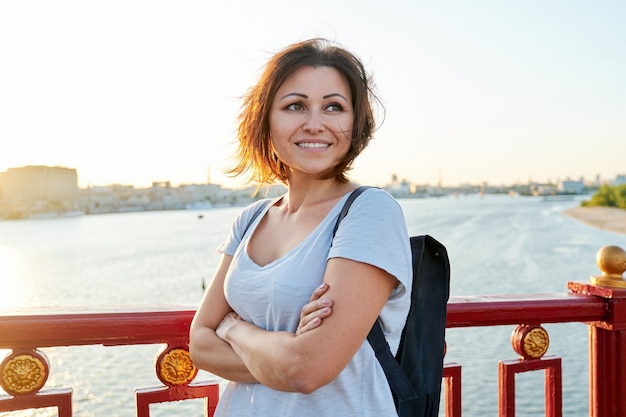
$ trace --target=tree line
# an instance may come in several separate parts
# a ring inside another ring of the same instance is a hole
[[[616,185],[617,186],[607,185],[602,185],[594,195],[592,195],[591,199],[582,202],[582,206],[599,206],[614,207],[624,209],[626,209],[626,184]]]

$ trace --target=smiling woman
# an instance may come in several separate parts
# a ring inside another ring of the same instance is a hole
[[[262,185],[282,181],[289,189],[282,197],[262,199],[245,208],[233,222],[230,233],[220,246],[221,260],[191,324],[189,350],[196,367],[230,380],[221,397],[215,416],[276,416],[333,415],[360,417],[397,415],[394,400],[382,368],[366,338],[374,322],[380,319],[393,353],[397,347],[409,307],[411,258],[406,223],[399,203],[382,188],[368,188],[351,207],[340,228],[333,229],[344,203],[358,186],[347,174],[356,158],[365,149],[378,125],[372,108],[380,105],[369,75],[359,58],[336,43],[317,38],[289,45],[271,57],[261,77],[244,98],[239,119],[236,166],[229,172],[234,175],[249,174],[249,179]]]

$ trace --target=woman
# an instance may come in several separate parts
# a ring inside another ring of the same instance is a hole
[[[271,58],[258,83],[247,93],[239,120],[239,161],[232,174],[250,173],[251,180],[263,185],[280,179],[289,189],[283,197],[255,202],[238,216],[226,241],[219,247],[222,259],[191,325],[189,349],[196,366],[231,381],[219,400],[217,416],[392,416],[397,414],[384,373],[365,337],[379,316],[391,349],[395,352],[410,303],[411,265],[408,233],[400,206],[388,193],[376,188],[368,189],[355,201],[333,239],[333,228],[345,200],[357,186],[345,174],[371,138],[375,126],[371,101],[376,99],[362,63],[348,51],[317,38],[289,46]]]

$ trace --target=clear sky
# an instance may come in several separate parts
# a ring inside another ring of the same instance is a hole
[[[242,184],[222,174],[231,159],[239,98],[256,79],[269,54],[295,41],[318,36],[334,39],[361,57],[373,74],[386,108],[386,120],[352,171],[353,180],[383,186],[394,173],[413,182],[450,185],[466,183],[510,184],[584,177],[610,179],[626,171],[626,2],[622,0],[582,1],[578,0],[522,1],[486,0],[326,1],[302,2],[267,0],[223,1],[89,0],[5,0],[0,2],[0,170],[27,165],[50,165],[77,168],[81,187],[114,183],[147,186],[153,181],[170,181],[175,185],[211,181],[231,188]]]

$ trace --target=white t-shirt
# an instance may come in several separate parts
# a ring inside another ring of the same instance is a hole
[[[349,195],[342,197],[317,227],[299,244],[284,256],[262,267],[254,263],[247,255],[248,240],[271,204],[264,200],[254,203],[245,209],[236,220],[228,238],[217,251],[234,256],[226,277],[225,292],[228,303],[241,318],[265,330],[296,332],[302,306],[307,303],[315,288],[321,284],[328,259],[336,257],[346,258],[374,265],[396,277],[400,282],[386,303],[380,315],[381,325],[393,353],[397,350],[401,333],[409,309],[412,278],[411,256],[408,232],[401,207],[388,193],[375,187],[364,191],[354,202],[333,239],[332,232],[338,216]],[[310,394],[280,392],[259,384],[229,383],[219,401],[216,417],[276,416],[287,417],[328,416],[353,417],[389,417],[397,415],[387,380],[368,341],[364,340],[362,345],[350,362],[336,379]]]

